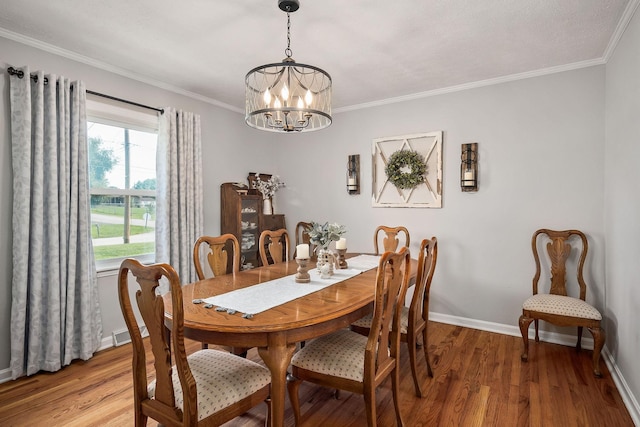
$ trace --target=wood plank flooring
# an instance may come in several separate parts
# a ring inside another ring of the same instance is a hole
[[[520,338],[439,323],[429,322],[429,342],[434,378],[426,378],[424,363],[420,366],[427,392],[423,399],[415,397],[406,348],[402,353],[401,394],[403,420],[408,427],[435,426],[634,426],[626,409],[606,367],[602,362],[603,379],[594,378],[591,368],[591,351],[584,350],[578,353],[573,348],[552,344],[531,342],[529,363],[519,361],[522,344]],[[130,344],[100,352],[87,362],[77,361],[57,373],[42,373],[0,385],[0,426],[56,427],[61,426],[133,426],[131,359]],[[343,391],[337,401],[331,391],[304,382],[300,390],[302,426],[333,426],[358,427],[366,425],[363,398]],[[382,427],[395,425],[390,384],[388,380],[377,391],[378,425]],[[228,423],[225,427],[255,427],[264,425],[267,405],[259,405],[250,412]],[[293,426],[293,414],[287,405],[285,416],[286,426]],[[247,356],[256,361],[261,360],[253,348]],[[199,343],[187,342],[189,352],[199,348]],[[148,425],[154,427],[158,424],[150,419]]]

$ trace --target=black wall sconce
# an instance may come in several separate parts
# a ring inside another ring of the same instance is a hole
[[[478,143],[469,143],[467,144],[462,144],[461,153],[461,169],[460,174],[461,190],[464,192],[473,192],[478,191],[478,164],[477,160],[478,148]]]
[[[358,153],[357,155],[348,155],[347,174],[347,192],[352,195],[356,194],[360,194],[359,169],[359,159],[360,157]]]

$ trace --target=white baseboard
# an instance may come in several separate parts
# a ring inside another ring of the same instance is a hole
[[[431,312],[429,316],[430,320],[437,322],[476,329],[491,332],[520,337],[520,330],[518,326],[501,324],[466,318],[444,314]],[[602,354],[604,360],[611,374],[613,380],[620,394],[623,401],[631,416],[635,425],[640,427],[640,405],[637,399],[633,394],[624,378],[618,368],[613,357],[605,345]],[[544,331],[539,332],[542,341],[574,347],[576,340],[576,336]],[[99,351],[114,347],[114,341],[112,336],[106,336],[101,340],[101,344],[97,351]],[[8,367],[7,369],[0,370],[0,384],[11,380],[11,371]],[[592,338],[584,336],[582,342],[584,349],[593,349],[593,342]],[[529,338],[534,339],[534,330],[530,327],[529,334]]]
[[[466,327],[485,331],[498,333],[513,336],[521,337],[521,333],[518,325],[507,325],[461,317],[431,312],[429,314],[429,320],[453,325]],[[575,346],[577,338],[573,335],[567,335],[549,331],[539,330],[540,339],[546,342],[569,346]],[[585,335],[582,340],[582,347],[586,349],[593,349],[593,339]],[[529,338],[532,339],[535,337],[535,331],[532,326],[529,330]]]
[[[624,403],[630,414],[635,426],[640,426],[640,405],[638,401],[631,391],[626,381],[619,370],[613,356],[605,345],[602,352],[603,359],[611,374],[613,380],[619,392]]]
[[[95,351],[101,351],[110,348],[115,347],[112,336],[106,336],[102,338],[99,348]]]
[[[0,370],[0,384],[10,381],[12,378],[11,373],[11,369],[9,368],[5,368],[7,369]]]

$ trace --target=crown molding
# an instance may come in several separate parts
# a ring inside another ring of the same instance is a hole
[[[88,57],[69,50],[64,49],[48,43],[1,28],[0,29],[0,36],[37,49],[81,63],[109,72],[137,81],[184,96],[210,104],[238,113],[245,114],[244,110],[208,97],[189,91],[180,88],[170,84],[144,76],[99,60]]]
[[[640,0],[631,0],[628,4],[624,11],[608,44],[603,55],[604,63],[608,62],[616,48],[622,36],[633,16],[637,8],[640,3]]]
[[[334,113],[338,113],[387,105],[435,96],[444,94],[472,89],[541,76],[588,67],[606,64],[603,58],[597,59],[589,60],[568,64],[536,70],[468,83],[403,96],[391,98],[334,109]]]

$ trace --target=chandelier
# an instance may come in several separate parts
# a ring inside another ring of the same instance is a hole
[[[286,56],[281,63],[273,63],[257,67],[248,72],[245,78],[246,96],[246,113],[245,120],[248,125],[257,129],[277,132],[310,131],[323,129],[332,123],[331,112],[332,81],[330,75],[318,67],[297,63],[292,58],[290,30],[290,14],[299,8],[299,0],[278,0],[279,8],[287,13],[287,47],[285,51]]]

